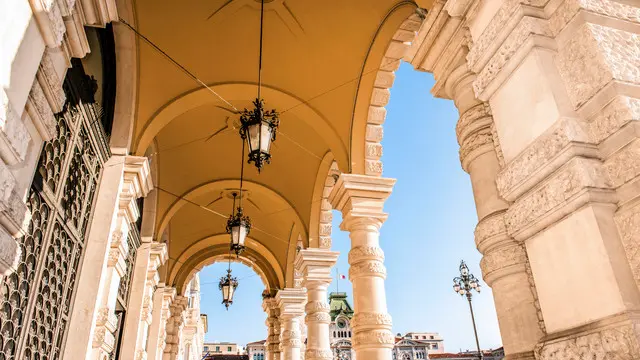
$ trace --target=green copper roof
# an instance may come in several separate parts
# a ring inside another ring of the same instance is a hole
[[[350,319],[353,317],[354,312],[351,306],[347,300],[347,294],[343,292],[333,292],[329,294],[329,300],[331,320],[334,322],[338,315],[342,314]]]

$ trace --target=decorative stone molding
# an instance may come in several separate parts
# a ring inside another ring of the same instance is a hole
[[[640,209],[639,204],[631,207],[620,209],[616,214],[614,218],[620,232],[622,244],[624,248],[627,259],[635,280],[640,288]]]
[[[384,261],[385,257],[384,252],[380,247],[364,246],[359,246],[351,249],[348,255],[348,262],[351,264],[362,261],[367,260],[373,260]]]
[[[489,151],[493,151],[494,149],[493,135],[490,127],[486,127],[478,131],[477,131],[466,137],[460,146],[459,155],[463,169],[468,170],[469,163],[479,156]]]
[[[571,118],[562,118],[539,137],[516,157],[498,174],[496,181],[497,187],[502,197],[509,201],[513,201],[568,161],[571,157],[578,156],[597,157],[598,153],[595,146],[587,144],[589,140],[588,134],[579,120]]]
[[[390,326],[392,325],[392,320],[391,316],[387,313],[359,312],[352,317],[351,324],[352,328],[365,328],[371,326],[377,325]]]
[[[477,78],[474,82],[474,89],[479,99],[484,100],[488,100],[499,84],[496,84],[498,78],[505,79],[509,76],[502,71],[509,67],[511,72],[515,66],[508,66],[508,63],[513,59],[520,58],[523,56],[515,56],[523,48],[531,49],[535,43],[541,46],[545,41],[536,39],[536,37],[548,38],[546,46],[554,48],[555,42],[551,39],[552,33],[547,21],[543,19],[525,16],[521,20],[505,40],[486,65],[479,72]]]
[[[57,0],[29,0],[30,3],[42,36],[47,46],[51,48],[58,48],[62,43],[63,37],[66,30],[58,2]]]
[[[0,157],[6,164],[11,165],[24,161],[26,153],[31,137],[22,121],[12,106],[4,90],[0,88]]]
[[[368,330],[357,332],[353,337],[353,343],[354,347],[359,347],[365,345],[384,345],[384,347],[392,347],[395,343],[395,338],[390,330]]]
[[[606,325],[602,327],[590,326],[592,328],[578,333],[543,342],[536,349],[536,359],[545,360],[588,359],[609,359],[632,360],[640,358],[640,329],[637,319],[616,324]]]
[[[565,83],[570,99],[576,109],[585,103],[607,84],[615,80],[637,85],[640,84],[640,49],[633,45],[640,42],[640,35],[633,33],[595,24],[585,23],[565,45],[561,46],[556,59],[559,72]]]
[[[333,360],[333,354],[331,350],[321,349],[307,349],[305,352],[305,360]]]
[[[66,95],[63,88],[63,80],[56,70],[50,54],[50,50],[46,49],[44,53],[36,76],[36,81],[40,84],[44,94],[53,113],[58,113],[62,111],[66,100]]]
[[[479,249],[486,248],[484,244],[494,237],[506,234],[507,230],[504,220],[504,213],[503,212],[496,214],[483,218],[477,225],[474,233],[475,241]]]
[[[383,152],[381,142],[383,135],[382,125],[385,121],[386,111],[384,107],[388,103],[390,95],[389,89],[392,87],[395,77],[394,73],[400,65],[400,61],[406,54],[423,20],[418,14],[412,14],[402,23],[394,35],[386,50],[376,75],[367,118],[365,146],[364,152],[365,156],[365,175],[381,176],[383,169],[382,163],[380,160]]]
[[[44,141],[51,140],[55,135],[57,122],[42,88],[38,81],[36,79],[33,84],[27,100],[26,109],[36,128]]]
[[[341,174],[334,188],[329,196],[329,200],[335,209],[340,210],[343,214],[343,222],[341,226],[343,230],[347,223],[354,218],[374,218],[384,222],[387,216],[382,210],[384,202],[391,192],[396,179],[381,178],[363,175],[345,174]]]
[[[305,306],[305,311],[308,313],[322,312],[326,312],[330,311],[330,308],[328,303],[326,302],[314,301],[312,302],[308,302]]]
[[[7,275],[15,271],[19,262],[21,254],[21,249],[16,241],[4,228],[0,226],[0,277]]]
[[[550,25],[554,35],[558,35],[580,11],[584,11],[595,14],[636,23],[640,23],[640,12],[637,7],[630,6],[617,1],[605,0],[565,0],[555,11],[549,19]]]
[[[522,9],[523,5],[541,9],[551,0],[508,0],[503,2],[498,10],[477,41],[475,41],[467,56],[467,60],[470,68],[477,73],[489,60],[513,30],[523,13]]]
[[[367,261],[355,264],[351,264],[349,271],[349,277],[352,281],[357,278],[363,276],[373,276],[380,277],[384,279],[386,278],[386,269],[382,262],[376,261]]]
[[[640,174],[640,140],[636,139],[622,149],[611,156],[605,161],[604,166],[612,182],[612,186],[617,188],[634,179]]]
[[[500,276],[504,276],[504,272],[510,267],[518,266],[515,271],[521,272],[524,266],[528,260],[526,254],[526,250],[522,244],[512,243],[512,244],[496,248],[486,252],[481,260],[480,265],[483,275],[484,280],[490,285],[496,278],[496,273],[501,272]]]
[[[616,96],[602,109],[596,112],[594,115],[587,119],[587,126],[590,138],[595,143],[600,143],[628,123],[632,121],[636,121],[640,120],[640,99],[632,98],[624,96]]]
[[[461,115],[456,125],[456,134],[459,144],[463,143],[467,137],[477,130],[491,123],[492,123],[490,106],[486,103],[481,103],[472,107]],[[490,118],[488,122],[481,122],[478,125],[480,119]]]
[[[328,313],[324,312],[315,312],[317,313],[313,313],[306,315],[305,320],[305,321],[308,325],[311,322],[329,324],[331,321],[331,317]]]
[[[509,209],[506,214],[505,220],[509,234],[519,240],[524,240],[540,230],[567,215],[587,202],[591,201],[604,202],[615,202],[615,195],[610,191],[611,183],[605,169],[598,160],[575,157],[542,183],[538,187],[517,200]]]

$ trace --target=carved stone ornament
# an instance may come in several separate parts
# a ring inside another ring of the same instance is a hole
[[[507,246],[503,246],[487,252],[483,257],[480,263],[480,265],[485,281],[487,281],[487,277],[497,271],[514,265],[524,265],[527,261],[526,252],[523,245],[517,243]]]
[[[301,336],[300,332],[296,330],[284,330],[281,335],[281,339],[283,340],[288,339],[299,339]]]
[[[315,313],[306,315],[305,319],[307,323],[327,323],[327,324],[331,322],[331,317],[328,313],[324,312],[319,312]]]
[[[543,182],[538,188],[519,199],[508,209],[505,218],[509,234],[514,234],[525,228],[536,224],[539,219],[553,211],[557,211],[562,205],[566,205],[577,194],[589,188],[596,189],[610,189],[610,181],[604,168],[598,160],[575,157],[571,160],[551,177]]]
[[[463,168],[467,169],[467,164],[474,158],[481,154],[494,149],[493,138],[490,127],[486,127],[471,134],[465,138],[459,149],[459,155]],[[484,151],[476,153],[472,159],[468,156],[481,149]]]
[[[386,278],[386,269],[382,262],[368,260],[368,261],[356,264],[351,266],[349,270],[349,275],[350,279],[354,279],[361,276],[376,276]]]
[[[325,301],[309,301],[305,306],[305,311],[308,313],[325,312],[329,312],[330,309],[329,304]]]
[[[562,118],[547,131],[541,135],[506,166],[498,175],[496,180],[496,184],[501,196],[508,200],[512,201],[529,188],[521,187],[533,174],[543,168],[557,156],[572,142],[589,142],[587,133],[577,119],[567,118]]]
[[[488,95],[482,96],[487,88],[498,76],[513,57],[527,42],[532,36],[537,35],[551,37],[552,33],[547,21],[542,19],[525,16],[511,33],[486,65],[482,68],[473,84],[476,94],[483,99],[488,97]]]
[[[384,254],[383,250],[379,247],[359,246],[351,249],[348,255],[348,260],[350,264],[354,264],[360,261],[365,260],[373,260],[384,261]]]
[[[463,143],[466,137],[470,135],[475,129],[474,124],[477,120],[492,116],[491,113],[490,106],[486,103],[481,103],[464,112],[460,117],[457,123],[456,128],[456,134],[459,144]]]
[[[637,8],[617,1],[607,0],[565,0],[550,17],[549,22],[554,35],[557,35],[575,16],[581,10],[600,15],[631,22],[640,23],[640,12]]]
[[[536,359],[543,360],[589,360],[593,359],[632,360],[640,359],[640,332],[637,324],[633,325],[626,324],[622,326],[606,328],[596,332],[575,337],[564,340],[544,343],[540,345],[536,348]]]
[[[507,230],[504,220],[504,213],[502,212],[497,214],[489,216],[481,220],[477,225],[474,233],[475,237],[476,244],[479,246],[486,240],[498,235],[505,234]]]
[[[351,321],[351,326],[354,328],[365,326],[377,325],[390,326],[392,325],[392,320],[391,316],[387,313],[360,312],[356,312]]]
[[[370,344],[377,344],[388,345],[392,346],[395,342],[395,339],[391,331],[387,330],[370,330],[366,331],[358,332],[353,338],[353,342],[355,346],[359,345]]]
[[[587,124],[591,140],[595,143],[599,143],[615,132],[630,121],[636,121],[640,120],[640,99],[632,98],[624,96],[616,96],[611,102],[589,119]]]
[[[616,29],[595,24],[585,23],[576,33],[567,44],[561,47],[556,58],[556,62],[561,76],[566,83],[569,96],[576,109],[593,97],[597,92],[614,79],[636,85],[640,84],[640,73],[638,67],[640,63],[640,49],[634,45],[640,42],[640,35]]]
[[[315,360],[313,359],[322,360],[333,360],[333,354],[331,350],[325,349],[307,349],[305,352],[305,359],[308,360]]]
[[[619,211],[615,216],[615,220],[619,229],[621,236],[622,244],[624,248],[626,256],[632,271],[636,283],[640,286],[640,209],[637,205],[633,207],[627,208],[623,211]]]
[[[293,338],[291,339],[282,339],[280,345],[280,349],[284,349],[288,347],[293,348],[300,348],[302,345],[302,341],[298,338]]]

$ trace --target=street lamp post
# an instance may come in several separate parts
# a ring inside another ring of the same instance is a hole
[[[463,259],[459,267],[460,276],[453,278],[454,285],[453,286],[454,291],[462,296],[466,295],[469,305],[475,337],[479,359],[482,360],[483,356],[482,352],[480,348],[474,314],[472,304],[472,289],[480,293],[481,287],[478,279],[472,274],[470,272],[466,264]]]

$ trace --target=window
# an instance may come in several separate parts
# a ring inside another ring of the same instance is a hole
[[[204,350],[206,353],[209,349],[208,348],[208,346],[204,346]]]
[[[336,336],[337,338],[336,331],[333,331],[333,335],[334,339]]]
[[[426,339],[426,335],[425,337],[423,334],[422,339]]]
[[[438,345],[439,344],[436,343],[432,344],[432,349],[438,349]]]
[[[220,346],[216,346],[216,350],[214,351],[219,352],[220,352]]]
[[[432,335],[431,334],[430,339],[434,339],[434,336]]]
[[[227,351],[230,352],[232,351],[232,347],[228,346],[230,347],[227,347]]]
[[[349,331],[348,334],[349,337],[351,337],[351,331]]]

